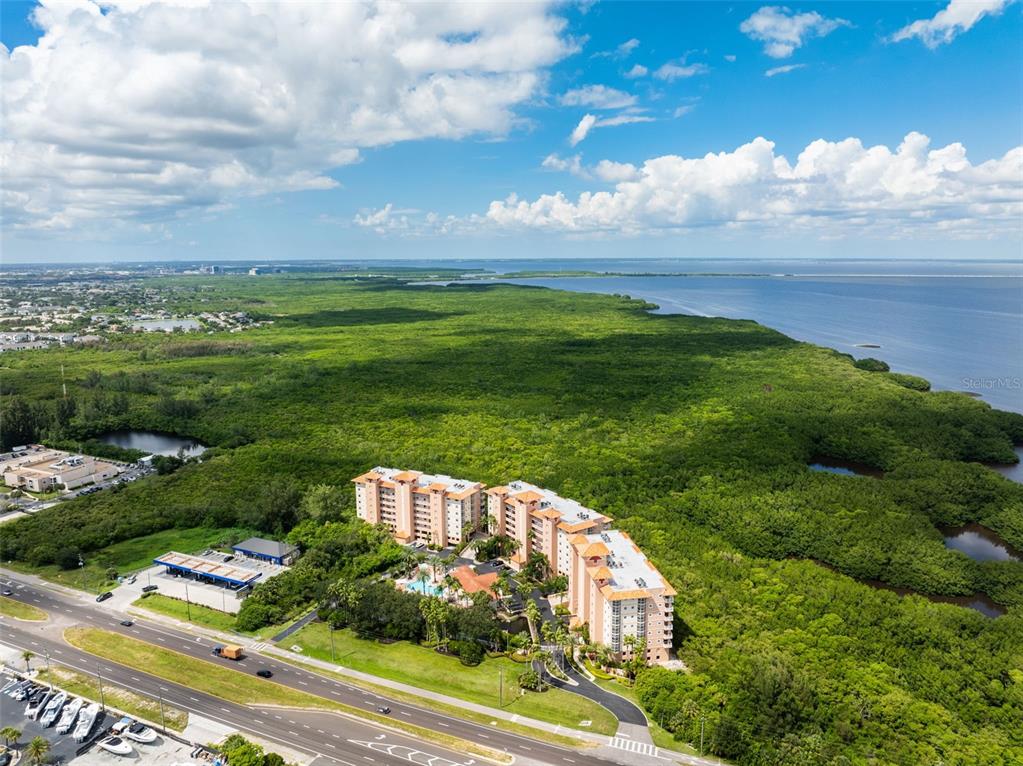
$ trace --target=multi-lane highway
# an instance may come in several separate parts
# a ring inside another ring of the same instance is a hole
[[[373,762],[392,763],[425,762],[434,755],[432,766],[446,766],[445,762],[467,764],[480,758],[451,751],[347,717],[326,713],[272,709],[234,704],[73,648],[46,627],[28,627],[28,623],[6,620],[0,629],[0,642],[51,657],[54,661],[94,674],[99,672],[104,680],[155,697],[159,695],[170,704],[231,725],[304,752],[325,756],[347,764]],[[553,745],[385,698],[264,655],[250,653],[242,661],[219,660],[210,656],[214,641],[153,623],[138,620],[132,626],[121,626],[122,615],[104,610],[102,604],[95,605],[14,579],[11,597],[31,604],[74,623],[97,626],[248,674],[263,669],[273,671],[272,682],[369,711],[385,704],[396,719],[512,754],[518,763],[529,761],[560,766],[609,766],[612,762],[585,752]]]

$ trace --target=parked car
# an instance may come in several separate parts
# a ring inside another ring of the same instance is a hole
[[[102,602],[108,599],[113,597],[113,593],[109,591],[99,594],[96,598],[96,602]]]
[[[137,581],[137,577],[136,575],[132,575],[127,578],[126,583],[129,584],[133,584]]]
[[[271,678],[273,675],[272,671],[265,669],[261,669],[256,672],[257,676],[267,679]]]
[[[156,585],[147,585],[142,588],[142,592],[146,592],[147,593],[156,591],[159,587]]]
[[[8,588],[4,588],[2,591],[2,595],[6,597],[12,596],[13,595],[13,591],[12,590]]]

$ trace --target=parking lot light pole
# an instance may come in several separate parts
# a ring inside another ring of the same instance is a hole
[[[330,639],[331,653],[332,663],[336,663],[335,656],[334,631],[333,623],[329,623],[329,635]]]
[[[186,599],[186,608],[187,618],[190,623],[191,621],[190,606],[190,602],[188,590],[187,581],[184,585],[185,589]]]
[[[162,693],[158,694],[159,700],[161,720],[161,726],[165,733],[166,731],[166,725],[165,720],[164,707],[162,697]]]

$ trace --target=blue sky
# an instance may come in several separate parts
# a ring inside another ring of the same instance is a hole
[[[32,22],[33,3],[1,3],[7,137],[9,183],[5,193],[4,258],[12,261],[150,259],[597,256],[1019,257],[1023,237],[1020,147],[1023,142],[1023,3],[988,2],[991,12],[974,17],[947,3],[604,3],[531,7],[513,18],[505,5],[466,29],[455,8],[449,19],[419,18],[377,49],[339,51],[327,41],[296,39],[295,27],[263,5],[243,20],[216,5],[203,17],[180,8],[46,14]],[[156,12],[182,32],[171,47],[151,35]],[[322,21],[341,36],[367,20],[348,17]],[[574,147],[569,138],[587,114],[597,124]],[[358,62],[358,76],[341,75],[331,57]],[[437,77],[460,83],[435,100]],[[254,30],[267,35],[261,47],[245,52]],[[39,54],[41,26],[50,30],[52,44]],[[814,157],[799,163],[800,153],[816,142]]]

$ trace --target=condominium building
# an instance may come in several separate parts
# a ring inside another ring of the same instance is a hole
[[[430,475],[415,471],[378,467],[352,480],[356,485],[356,508],[358,517],[368,523],[385,525],[397,541],[404,544],[417,543],[442,547],[461,542],[467,526],[479,527],[484,485],[443,475]]]
[[[517,570],[524,566],[532,552],[539,551],[546,555],[554,574],[569,575],[571,566],[571,538],[577,534],[599,532],[607,528],[612,519],[569,499],[563,498],[557,494],[524,481],[514,481],[507,485],[487,489],[491,533],[509,536],[520,544],[508,563]]]
[[[576,535],[571,540],[572,571],[569,578],[569,608],[575,624],[588,624],[590,641],[604,644],[620,658],[630,658],[632,649],[625,637],[646,638],[646,658],[649,662],[660,663],[667,661],[672,647],[673,601],[676,592],[644,555],[625,532],[610,530],[594,534]]]
[[[74,489],[89,483],[104,481],[118,475],[121,469],[117,466],[87,455],[76,455],[39,446],[33,446],[11,454],[0,461],[0,473],[6,486],[41,493],[61,489]]]

